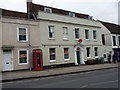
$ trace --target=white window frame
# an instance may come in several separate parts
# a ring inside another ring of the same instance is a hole
[[[97,40],[97,35],[97,31],[95,30],[94,30],[93,31],[93,39],[96,40]],[[94,34],[95,34],[96,37],[96,38],[94,38]],[[94,33],[94,32],[95,31],[96,33]]]
[[[91,57],[91,47],[86,47],[86,54],[87,58],[92,58]],[[87,55],[87,48],[89,48],[90,54],[89,52],[89,57]]]
[[[85,29],[85,40],[90,40],[90,30],[89,29]],[[86,39],[86,31],[88,31],[88,39]]]
[[[24,27],[17,27],[17,41],[22,42],[28,42],[28,28]],[[19,29],[22,28],[26,29],[26,40],[20,40],[19,37]]]
[[[74,34],[75,40],[79,40],[80,38],[80,29],[79,28],[75,28],[74,30]],[[75,30],[78,30],[79,31],[78,36],[79,34],[79,38],[76,38],[76,35]]]
[[[63,27],[63,40],[68,40],[68,27]]]
[[[18,65],[27,65],[28,64],[29,54],[28,50],[26,49],[19,49],[18,51]],[[27,53],[27,63],[21,63],[19,62],[20,60],[19,59],[20,55],[20,51],[26,51]]]
[[[65,47],[63,49],[63,58],[65,56],[64,49],[67,48],[68,48],[68,54],[69,58],[67,59],[64,58],[64,61],[70,61],[70,50],[69,49],[71,48]]]
[[[69,16],[71,17],[75,17],[75,13],[71,12],[69,12]]]
[[[44,7],[44,12],[51,13],[52,13],[52,8]]]
[[[117,36],[117,42],[118,40],[117,44],[118,42],[118,46],[120,46],[120,35]]]
[[[98,52],[98,47],[94,47],[93,50],[94,48],[94,56],[96,53],[95,48],[97,48],[97,56],[94,57],[97,58],[98,58],[99,55],[98,54],[99,50]]]
[[[48,38],[51,39],[55,39],[55,32],[54,28],[56,28],[52,25],[49,25],[48,28]],[[52,33],[52,37],[50,37],[50,32]],[[51,28],[52,26],[52,29],[50,29],[51,31],[49,31],[49,28]]]
[[[55,50],[55,60],[50,60],[50,54],[51,56],[50,52],[51,51],[49,50],[54,48],[51,48],[48,49],[49,53],[49,62],[56,62],[56,47],[55,49],[54,47]]]
[[[116,35],[112,35],[112,46],[115,47],[117,46],[117,36]],[[115,41],[116,45],[114,45],[113,38],[114,37],[115,37]]]

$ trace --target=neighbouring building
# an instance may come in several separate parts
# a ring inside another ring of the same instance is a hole
[[[28,69],[33,67],[32,50],[35,49],[41,49],[43,54],[43,66],[65,65],[69,64],[69,65],[73,64],[76,65],[85,64],[87,61],[92,60],[96,60],[104,55],[104,48],[106,49],[107,48],[102,46],[101,31],[101,25],[99,21],[95,21],[91,16],[84,14],[82,14],[65,10],[63,10],[51,7],[40,5],[39,5],[32,3],[32,0],[27,0],[27,13],[5,10],[6,9],[1,9],[0,22],[0,61],[0,70],[3,71],[15,70]],[[110,50],[110,46],[108,50]]]
[[[100,21],[103,26],[102,27],[104,28],[102,36],[106,37],[106,38],[105,42],[106,41],[105,43],[103,43],[105,47],[109,48],[108,47],[107,45],[108,45],[112,46],[113,54],[115,54],[115,59],[118,61],[120,61],[120,25],[115,24],[106,22]],[[105,32],[110,32],[108,34],[104,33]],[[102,41],[104,42],[104,40]],[[110,52],[110,49],[109,50]]]

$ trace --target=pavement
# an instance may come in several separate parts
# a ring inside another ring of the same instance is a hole
[[[116,64],[110,63],[112,64],[106,63],[102,64],[88,65],[86,65],[73,66],[67,67],[56,68],[46,69],[41,71],[37,71],[31,70],[33,71],[28,70],[20,71],[4,72],[2,74],[2,82],[6,82],[19,80],[30,79],[39,78],[43,78],[52,76],[56,76],[68,74],[79,73],[92,71],[99,70],[107,69],[116,68],[118,67],[118,63]]]

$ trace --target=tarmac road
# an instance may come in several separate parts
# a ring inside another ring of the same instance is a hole
[[[25,80],[16,81],[8,82],[3,83],[3,88],[118,88],[118,68],[112,68],[114,69],[109,69],[93,71],[89,72],[80,73],[65,75],[57,76],[53,77],[41,78]]]

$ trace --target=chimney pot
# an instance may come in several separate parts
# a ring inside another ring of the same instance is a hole
[[[27,0],[27,2],[32,2],[32,0]]]

